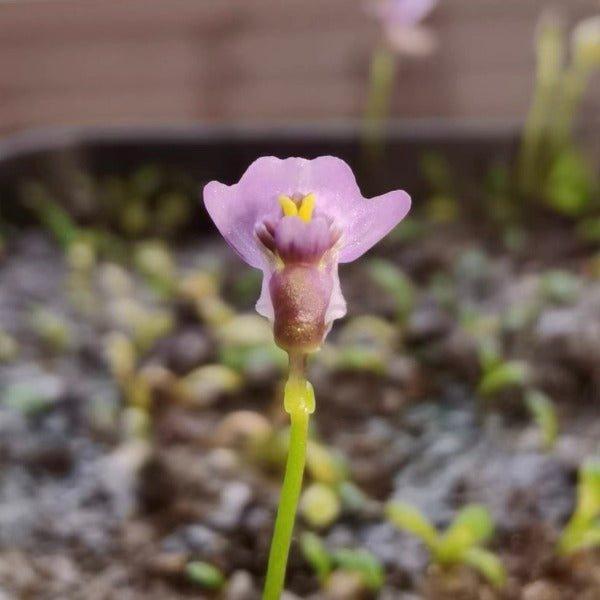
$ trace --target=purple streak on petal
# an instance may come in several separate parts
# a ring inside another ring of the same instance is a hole
[[[395,227],[407,214],[411,205],[411,199],[405,191],[394,191],[371,199],[363,199],[348,207],[349,217],[344,228],[343,243],[339,255],[339,262],[344,263],[355,260],[367,251]]]

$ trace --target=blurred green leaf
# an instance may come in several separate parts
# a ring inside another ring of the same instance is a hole
[[[598,525],[598,516],[600,512],[600,460],[594,458],[586,461],[580,466],[579,473],[575,509],[564,529],[558,541],[558,551],[563,554],[570,554],[584,548],[596,545]]]
[[[35,415],[47,409],[52,404],[52,400],[43,394],[37,387],[26,384],[14,384],[7,387],[4,391],[1,397],[1,401],[4,406],[12,410],[28,416]]]
[[[499,589],[505,585],[507,576],[505,569],[499,558],[489,551],[478,547],[471,547],[466,552],[464,556],[464,562],[474,568],[481,574],[495,587]]]
[[[356,512],[361,510],[366,504],[368,500],[365,494],[352,481],[343,481],[338,484],[337,491],[344,508],[348,510]]]
[[[451,167],[446,157],[439,153],[435,152],[425,152],[420,159],[420,166],[422,175],[432,192],[441,194],[452,193],[454,186],[453,176]]]
[[[463,558],[467,549],[486,541],[493,535],[494,525],[490,512],[484,505],[469,505],[462,509],[440,539],[435,550],[435,557],[441,564],[450,564],[460,562]]]
[[[79,235],[79,229],[75,223],[64,209],[60,207],[56,201],[50,194],[47,189],[40,184],[32,182],[28,182],[20,187],[20,194],[23,204],[29,208],[36,216],[41,223],[51,234],[55,239],[63,248],[67,248]]]
[[[190,561],[185,568],[185,574],[187,579],[193,583],[208,589],[217,589],[223,586],[225,582],[225,578],[222,572],[214,566],[202,561]]]
[[[583,285],[580,278],[568,271],[555,269],[548,271],[542,274],[540,278],[540,283],[541,291],[548,300],[562,304],[572,304],[577,300],[581,293]]]
[[[417,509],[405,503],[395,501],[391,501],[386,505],[385,510],[386,517],[395,525],[399,528],[404,530],[421,539],[424,543],[431,551],[435,551],[439,538],[439,534],[435,528],[424,515]]]
[[[555,445],[558,433],[558,421],[553,403],[547,395],[538,390],[529,390],[525,396],[526,405],[541,430],[544,449],[547,451],[551,450]]]
[[[577,225],[576,232],[579,238],[588,242],[600,242],[600,217],[591,217],[581,220]]]
[[[333,564],[337,567],[345,569],[359,573],[362,577],[365,584],[370,590],[377,591],[383,586],[385,573],[383,567],[378,559],[372,554],[366,550],[362,549],[340,549],[332,553]]]
[[[490,396],[504,389],[516,386],[522,386],[527,383],[529,376],[529,369],[527,363],[520,361],[508,361],[502,363],[494,368],[490,372],[485,373],[478,386],[478,394],[482,396]]]
[[[600,522],[595,522],[582,534],[580,542],[578,549],[588,549],[595,548],[600,546]]]
[[[300,538],[300,549],[305,559],[312,567],[320,580],[324,580],[328,576],[332,569],[332,560],[327,550],[319,537],[311,532],[304,532]]]
[[[582,215],[589,207],[595,192],[596,184],[595,175],[586,158],[580,151],[574,148],[568,148],[557,157],[551,168],[546,186],[546,198],[549,205],[559,212],[569,216],[575,216]]]
[[[584,463],[580,469],[578,488],[578,496],[577,500],[576,511],[579,516],[590,520],[595,518],[600,512],[600,460],[590,459]]]
[[[413,310],[415,299],[415,290],[412,281],[397,267],[392,262],[382,259],[375,259],[369,262],[369,274],[378,286],[392,297],[396,306],[397,316],[399,322],[405,322],[408,318]]]

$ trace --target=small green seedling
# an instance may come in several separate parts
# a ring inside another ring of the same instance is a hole
[[[18,383],[10,385],[4,389],[0,400],[3,406],[27,416],[34,416],[44,411],[52,406],[53,400],[42,391],[35,386],[22,383]]]
[[[409,317],[413,309],[415,301],[415,292],[414,287],[409,277],[402,272],[399,268],[389,261],[382,259],[373,259],[369,265],[369,274],[376,284],[385,292],[391,296],[394,301],[396,309],[396,317],[399,324],[405,324]]]
[[[543,448],[547,451],[551,451],[556,442],[558,434],[558,420],[552,400],[544,393],[535,389],[530,389],[525,394],[525,402],[527,407],[537,424],[541,432]]]
[[[300,499],[299,506],[300,513],[308,524],[312,527],[319,528],[324,528],[330,526],[339,516],[342,508],[337,492],[330,486],[323,483],[316,482],[310,484],[304,491]]]
[[[185,577],[192,583],[207,589],[215,590],[221,588],[225,582],[225,578],[222,572],[214,566],[208,563],[201,561],[192,561],[187,563],[185,570]]]
[[[384,583],[385,573],[382,565],[378,559],[368,551],[364,549],[340,549],[332,553],[332,560],[334,565],[338,568],[357,573],[361,578],[365,587],[369,590],[376,591],[380,590]]]
[[[571,272],[558,269],[545,272],[540,279],[540,289],[544,297],[549,301],[558,304],[567,305],[575,303],[580,296],[582,289],[582,283],[581,279]]]
[[[489,398],[506,389],[517,388],[523,393],[525,406],[537,424],[541,432],[542,444],[545,451],[551,451],[555,444],[558,436],[558,420],[552,400],[545,393],[533,388],[528,388],[528,384],[531,378],[530,369],[524,361],[507,361],[502,358],[500,346],[496,338],[486,338],[479,343],[479,358],[483,373],[478,386],[478,393],[481,397]]]
[[[75,223],[64,209],[60,207],[56,200],[41,184],[33,182],[29,182],[22,185],[20,191],[20,195],[24,205],[31,211],[61,246],[65,249],[80,235],[80,231]]]
[[[74,336],[70,324],[61,316],[45,308],[38,306],[33,309],[29,317],[30,326],[35,333],[52,352],[61,352],[66,350],[73,344]]]
[[[300,545],[301,551],[305,559],[310,565],[317,575],[322,585],[333,569],[333,562],[330,553],[325,547],[321,539],[316,535],[310,532],[304,532],[300,538]]]
[[[330,551],[325,547],[321,539],[313,533],[305,532],[300,539],[300,547],[305,559],[311,566],[319,578],[321,585],[325,585],[328,578],[333,572],[340,569],[358,574],[365,589],[376,592],[383,586],[385,575],[383,567],[378,559],[365,549],[341,549]]]
[[[440,533],[418,509],[402,502],[392,501],[387,504],[386,509],[387,518],[398,527],[421,539],[431,553],[434,562],[442,566],[449,566],[461,564],[472,566],[494,586],[501,589],[506,580],[505,570],[499,559],[492,553],[480,546],[492,537],[494,530],[494,525],[488,509],[480,505],[469,505],[462,509],[444,533]]]
[[[579,469],[579,474],[575,507],[573,514],[566,525],[558,542],[558,550],[560,554],[567,555],[575,553],[582,550],[600,546],[600,459],[593,459],[585,462]]]
[[[529,375],[529,369],[528,364],[522,361],[510,360],[508,361],[503,361],[493,367],[488,371],[484,373],[478,387],[478,394],[484,397],[489,397],[505,389],[512,387],[521,387],[528,383]]]

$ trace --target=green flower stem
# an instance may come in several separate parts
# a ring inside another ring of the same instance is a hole
[[[285,409],[290,415],[291,426],[288,457],[271,546],[263,596],[263,600],[279,600],[283,589],[288,558],[297,507],[302,484],[305,462],[309,416],[316,409],[313,388],[305,377],[306,356],[291,355],[288,380],[285,387],[284,402]]]
[[[564,75],[562,94],[558,108],[554,127],[553,146],[556,151],[560,151],[570,140],[573,134],[575,116],[579,107],[588,80],[590,75],[588,70],[577,63],[573,63]]]
[[[382,45],[374,51],[371,63],[369,87],[365,119],[366,118],[364,155],[370,166],[381,156],[384,144],[385,121],[388,115],[391,94],[397,66],[397,59],[391,48]]]
[[[532,194],[538,181],[539,169],[539,152],[543,139],[546,120],[555,95],[555,87],[543,81],[538,81],[530,111],[525,126],[519,157],[519,171],[521,190],[527,195]]]
[[[520,191],[526,195],[531,195],[535,192],[543,167],[544,139],[548,134],[547,127],[551,127],[552,109],[558,91],[563,69],[564,43],[562,32],[554,17],[550,17],[542,26],[537,41],[537,65],[535,89],[532,102],[525,125],[518,160],[518,170]]]

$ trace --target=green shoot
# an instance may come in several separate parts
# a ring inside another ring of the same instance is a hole
[[[310,484],[303,492],[300,499],[299,508],[301,514],[307,523],[311,526],[317,528],[324,528],[329,526],[338,518],[341,511],[341,503],[335,490],[328,485],[318,482]]]
[[[185,568],[185,577],[191,582],[202,587],[209,589],[218,589],[222,587],[225,582],[225,578],[222,572],[214,566],[202,561],[190,561]]]
[[[313,533],[305,532],[300,539],[300,547],[304,557],[316,573],[322,585],[326,583],[327,578],[336,570],[340,569],[358,574],[365,588],[372,591],[378,591],[383,586],[385,575],[383,567],[378,559],[365,549],[341,549],[330,551],[326,548],[320,538]]]
[[[477,505],[471,505],[462,509],[455,518],[446,531],[438,540],[435,550],[436,560],[441,564],[451,564],[456,561],[456,557],[462,557],[469,548],[485,542],[493,535],[494,527],[491,516],[487,508]]]
[[[586,156],[575,147],[567,146],[554,159],[548,174],[544,192],[544,196],[548,204],[558,212],[568,216],[576,216],[584,215],[588,211],[597,191],[596,175],[593,168]]]
[[[574,553],[584,549],[600,546],[600,459],[587,460],[580,468],[574,512],[565,527],[558,542],[558,552],[565,555]]]
[[[549,300],[556,303],[566,305],[574,303],[578,298],[582,289],[582,283],[579,277],[572,273],[565,270],[556,269],[545,272],[540,279],[540,286],[542,294]]]
[[[378,559],[372,554],[364,549],[341,549],[333,552],[332,557],[333,562],[336,567],[358,573],[361,577],[366,588],[373,591],[378,591],[383,585],[385,576],[383,567]]]
[[[465,552],[464,559],[464,563],[470,566],[480,573],[495,587],[499,589],[503,587],[506,581],[506,572],[502,563],[494,554],[485,549],[475,546],[470,548]]]
[[[50,233],[65,250],[80,234],[78,227],[64,209],[60,207],[56,201],[42,185],[35,183],[27,183],[21,187],[21,196],[25,205],[31,210],[41,223]]]
[[[322,583],[330,573],[333,567],[332,558],[319,537],[311,532],[304,532],[300,538],[300,549],[305,559],[313,569],[319,578]]]
[[[556,442],[558,434],[558,419],[551,399],[545,394],[538,390],[533,389],[527,391],[525,395],[525,402],[528,409],[539,427],[541,432],[543,448],[547,451],[551,451]]]
[[[434,553],[439,541],[439,536],[438,532],[425,516],[417,509],[407,504],[395,501],[389,503],[386,507],[386,515],[389,520],[399,528],[404,530],[421,539],[430,551]]]
[[[478,387],[478,394],[484,397],[489,397],[505,389],[512,387],[525,385],[528,381],[529,377],[529,369],[527,363],[520,361],[505,361],[494,367],[488,372],[483,375]]]
[[[537,68],[534,94],[527,118],[520,147],[518,167],[519,185],[522,193],[529,196],[534,192],[541,176],[543,143],[547,135],[547,124],[551,114],[555,96],[560,82],[563,66],[565,42],[560,20],[554,11],[544,13],[539,23],[536,39]]]
[[[479,546],[493,537],[494,525],[488,508],[478,505],[469,505],[462,509],[444,533],[439,533],[429,521],[419,510],[404,503],[393,501],[387,504],[385,511],[389,520],[398,527],[421,539],[431,553],[434,562],[443,566],[462,564],[469,565],[475,569],[493,585],[498,588],[504,585],[506,578],[504,567],[497,557]]]
[[[397,267],[389,261],[382,259],[373,259],[369,265],[369,272],[371,277],[380,288],[392,297],[395,303],[397,320],[399,324],[405,324],[412,312],[415,300],[415,292],[414,287],[410,279]]]

